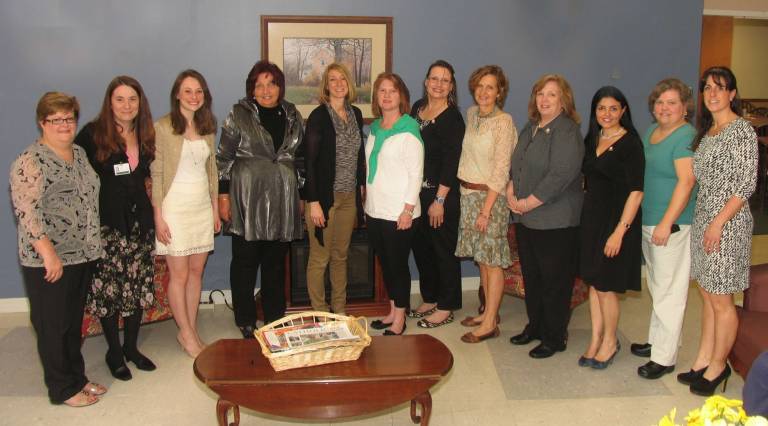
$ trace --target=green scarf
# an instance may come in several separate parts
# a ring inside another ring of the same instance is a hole
[[[374,144],[369,159],[368,184],[373,183],[374,178],[377,170],[377,164],[378,156],[384,143],[389,137],[402,133],[410,133],[416,137],[423,146],[423,141],[420,134],[420,128],[418,123],[415,119],[408,115],[403,115],[388,129],[383,129],[380,127],[381,119],[375,120],[371,125],[371,133],[374,137]]]

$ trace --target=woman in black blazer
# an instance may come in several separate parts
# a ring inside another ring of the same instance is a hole
[[[307,270],[307,285],[313,309],[319,311],[332,311],[338,314],[345,314],[347,275],[347,254],[355,221],[360,204],[360,197],[365,177],[365,164],[363,147],[362,112],[351,103],[356,97],[353,81],[346,67],[336,62],[328,66],[323,75],[320,93],[321,104],[309,115],[305,129],[306,170],[305,195],[307,206],[305,213],[310,243],[310,249]],[[331,296],[330,304],[325,299],[324,276],[330,266]]]

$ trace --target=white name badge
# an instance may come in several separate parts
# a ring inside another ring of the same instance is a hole
[[[130,168],[129,163],[125,162],[127,163],[119,163],[114,165],[114,172],[115,176],[125,175],[130,174]]]

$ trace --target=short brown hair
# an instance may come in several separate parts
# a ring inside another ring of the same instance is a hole
[[[474,102],[474,92],[478,85],[481,79],[487,75],[493,75],[496,79],[499,93],[495,102],[499,108],[503,108],[509,88],[508,81],[501,67],[497,65],[486,65],[475,70],[470,76],[468,84],[470,93]]]
[[[534,84],[532,88],[528,106],[528,119],[534,122],[539,122],[541,117],[536,104],[536,94],[541,91],[546,84],[551,81],[556,83],[561,92],[561,101],[565,114],[571,119],[578,124],[580,123],[580,117],[576,110],[573,93],[570,85],[563,76],[556,74],[545,74],[538,79]]]
[[[38,125],[49,116],[59,112],[72,112],[77,121],[79,118],[80,107],[77,98],[62,92],[52,92],[47,92],[39,99],[36,110],[36,121]]]
[[[379,106],[378,105],[378,90],[383,81],[386,80],[392,82],[395,88],[399,93],[400,97],[399,110],[401,114],[410,114],[410,109],[409,90],[399,75],[393,73],[385,72],[378,75],[373,85],[372,106],[372,112],[374,117],[379,118],[382,114]]]
[[[656,119],[653,113],[654,109],[654,105],[660,96],[665,92],[669,90],[673,90],[677,91],[684,106],[687,114],[686,118],[693,115],[693,93],[691,88],[682,81],[680,79],[672,77],[661,80],[653,88],[648,98],[648,102],[649,112],[651,113],[652,121],[655,123]]]
[[[246,97],[249,99],[253,99],[254,95],[253,94],[258,76],[263,73],[270,74],[273,78],[273,82],[280,88],[278,101],[280,102],[284,99],[285,93],[285,78],[284,74],[277,65],[266,60],[261,60],[254,64],[247,77],[246,82]]]
[[[326,67],[322,77],[319,94],[319,99],[321,103],[328,103],[330,100],[330,93],[328,88],[330,71],[336,71],[341,73],[346,80],[348,88],[348,93],[346,97],[346,100],[351,103],[356,99],[356,94],[352,78],[348,70],[344,65],[337,63],[332,63]]]

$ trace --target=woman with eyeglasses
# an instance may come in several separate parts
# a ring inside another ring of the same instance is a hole
[[[413,243],[413,253],[419,272],[419,282],[423,303],[408,314],[412,318],[421,318],[416,325],[423,328],[433,328],[454,322],[453,311],[460,309],[462,305],[460,259],[454,255],[458,238],[459,216],[460,212],[457,173],[465,126],[463,118],[457,106],[457,90],[453,67],[447,61],[439,60],[429,66],[424,82],[424,96],[411,107],[411,116],[417,120],[424,143],[424,178],[420,195],[421,211],[427,214],[415,231]]]
[[[85,365],[81,350],[81,328],[87,291],[90,286],[93,264],[102,254],[99,231],[99,178],[91,167],[83,149],[73,145],[79,112],[79,104],[75,97],[59,92],[48,92],[41,97],[37,106],[36,121],[42,136],[21,154],[11,166],[10,179],[11,196],[17,221],[19,255],[26,291],[30,306],[30,318],[37,337],[37,348],[43,368],[44,378],[51,403],[79,407],[95,404],[107,390],[104,386],[89,381],[85,374]]]

